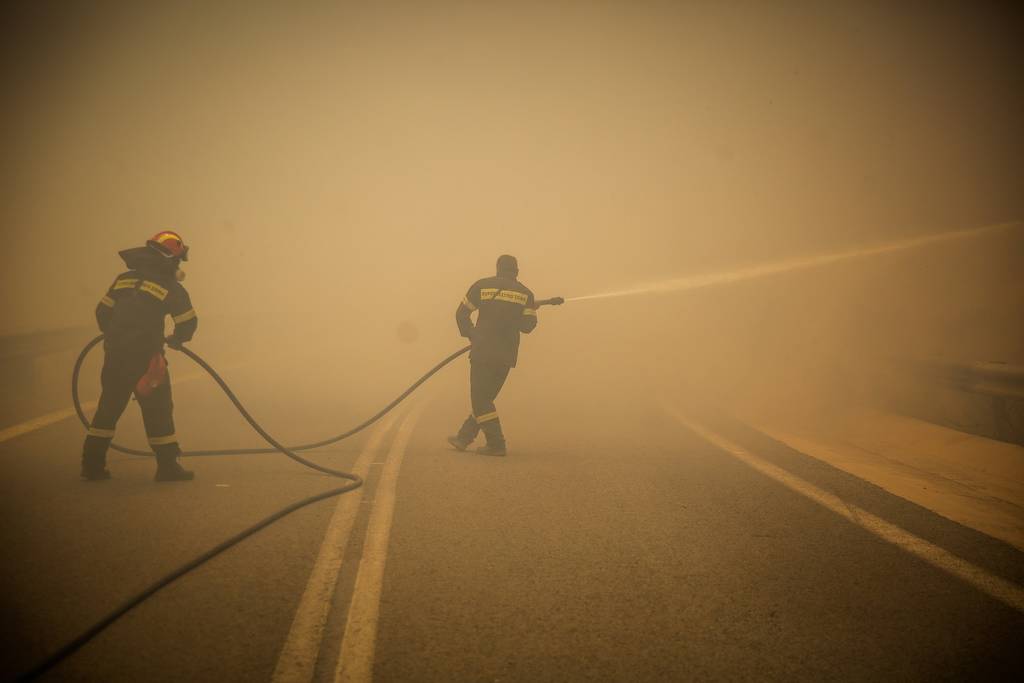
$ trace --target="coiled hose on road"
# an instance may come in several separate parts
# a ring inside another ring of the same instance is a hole
[[[298,455],[295,451],[308,450],[332,444],[355,435],[373,424],[397,406],[420,386],[444,367],[469,351],[471,347],[467,346],[453,353],[438,363],[381,410],[350,430],[318,442],[289,447],[283,445],[273,437],[254,419],[220,375],[196,353],[183,346],[180,350],[208,373],[217,383],[251,427],[274,448],[263,448],[185,451],[181,455],[190,456],[232,455],[279,452],[301,464],[329,475],[348,480],[347,484],[298,501],[272,514],[229,538],[161,578],[126,601],[58,650],[17,678],[22,681],[33,680],[79,649],[122,616],[164,587],[260,530],[303,507],[354,490],[364,483],[359,475],[322,466]],[[78,385],[81,368],[89,352],[105,338],[100,334],[83,348],[74,365],[71,386],[74,408],[82,424],[88,428],[89,421],[82,408],[78,392]],[[119,452],[135,455],[152,455],[147,451],[137,450],[111,443],[110,447]]]

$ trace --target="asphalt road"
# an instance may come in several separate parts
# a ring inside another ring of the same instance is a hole
[[[380,589],[371,660],[374,681],[993,680],[1024,672],[1024,614],[784,486],[694,434],[668,412],[664,398],[614,398],[556,388],[539,393],[515,373],[499,403],[512,452],[504,459],[451,451],[443,441],[466,413],[461,365],[437,380],[380,435],[350,533],[323,628],[316,638],[314,680],[334,681],[351,604],[358,593],[375,511],[385,504],[380,487],[404,419],[411,431],[398,474]],[[152,460],[112,455],[113,481],[96,484],[77,480],[81,427],[72,419],[0,443],[3,651],[0,666],[8,678],[27,668],[147,584],[226,537],[294,500],[338,485],[275,454],[188,459],[198,478],[192,483],[154,484]],[[47,674],[43,680],[136,681],[271,681],[338,502],[333,498],[295,513],[161,591]],[[802,479],[1011,584],[1024,586],[1022,553],[770,440],[719,414],[676,397],[671,406]],[[228,447],[258,443],[208,383],[195,381],[176,386],[179,431],[186,447]],[[301,394],[261,390],[255,382],[239,391],[270,430],[288,439],[336,433],[363,416],[340,404],[340,419],[301,405]],[[369,440],[365,434],[314,457],[331,467],[352,468]],[[119,430],[119,441],[143,443],[133,405]]]

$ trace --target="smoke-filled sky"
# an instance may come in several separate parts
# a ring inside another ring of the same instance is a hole
[[[579,295],[668,278],[1018,219],[1024,214],[1021,167],[1024,156],[1020,23],[1001,3],[747,2],[600,2],[206,3],[38,3],[4,19],[4,202],[3,334],[90,323],[95,303],[121,266],[116,254],[163,228],[181,231],[192,248],[186,283],[203,320],[250,314],[334,335],[377,334],[406,319],[429,334],[452,334],[451,314],[468,284],[490,273],[500,252],[519,256],[523,281],[540,296]]]

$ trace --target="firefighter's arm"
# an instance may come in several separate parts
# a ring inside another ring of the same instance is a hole
[[[172,317],[174,328],[173,332],[167,340],[169,345],[179,345],[191,340],[198,326],[198,319],[187,292],[180,284],[176,289],[173,297],[169,297],[169,313]]]
[[[97,305],[95,311],[95,315],[98,326],[101,332],[106,333],[111,320],[112,320],[115,303],[113,296],[113,284],[101,299]]]
[[[520,321],[519,328],[522,333],[528,334],[534,330],[538,323],[537,312],[537,308],[534,296],[531,292],[528,297],[526,305],[523,309]]]
[[[466,295],[460,303],[456,311],[456,320],[459,330],[461,336],[472,339],[472,335],[475,328],[471,318],[471,313],[477,309],[479,305],[479,288],[475,285],[469,289]]]
[[[113,314],[113,309],[114,301],[109,295],[105,295],[96,306],[95,313],[97,324],[101,332],[106,333]]]

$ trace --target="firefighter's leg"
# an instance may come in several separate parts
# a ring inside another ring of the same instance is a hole
[[[115,432],[116,425],[130,398],[133,386],[132,369],[125,360],[114,357],[106,356],[101,374],[101,395],[93,418],[84,441],[81,465],[81,476],[88,480],[100,480],[109,479],[110,475],[106,468],[106,454]]]
[[[475,418],[471,413],[463,423],[456,435],[448,437],[448,442],[456,449],[461,451],[466,449],[476,437],[480,430]]]
[[[508,376],[509,368],[505,366],[474,364],[471,371],[471,383],[474,415],[476,423],[486,436],[486,446],[477,449],[478,453],[490,455],[504,455],[506,446],[497,410],[494,401]]]
[[[471,403],[473,410],[463,423],[456,435],[448,437],[448,442],[457,450],[463,451],[473,442],[480,432],[480,427],[475,416],[477,409],[477,405],[480,401],[482,382],[485,373],[481,370],[479,364],[471,362],[470,382],[471,392]]]
[[[175,432],[173,417],[173,403],[169,372],[164,382],[148,396],[138,398],[149,443],[156,456],[157,464],[156,481],[186,481],[194,478],[193,472],[183,469],[177,460],[181,451]]]

